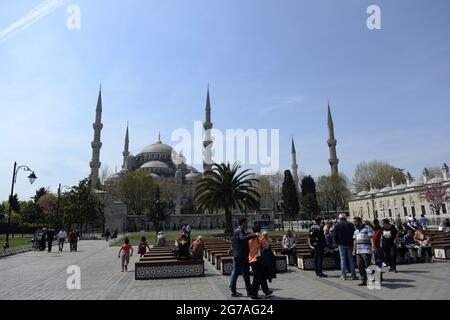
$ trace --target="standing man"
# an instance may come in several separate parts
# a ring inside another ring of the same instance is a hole
[[[249,248],[248,241],[252,239],[257,237],[257,235],[247,233],[247,220],[243,217],[239,222],[239,226],[235,231],[233,237],[232,243],[233,259],[233,270],[231,276],[230,284],[231,294],[232,297],[239,297],[243,295],[236,291],[236,285],[238,277],[241,273],[243,276],[248,296],[251,296],[252,294],[249,271]]]
[[[63,229],[61,229],[58,234],[57,236],[58,240],[59,248],[59,252],[62,252],[63,250],[63,248],[67,234],[65,230]]]
[[[388,272],[393,272],[397,273],[396,267],[397,259],[398,236],[398,232],[397,228],[390,223],[389,219],[384,219],[383,221],[382,238],[381,236],[382,251],[384,255],[384,259],[386,263],[388,263],[390,268]]]
[[[323,227],[321,223],[322,221],[320,217],[315,218],[313,225],[310,228],[309,232],[308,243],[309,247],[313,250],[314,254],[314,264],[315,272],[318,277],[327,277],[327,275],[322,272],[322,266],[324,251],[326,244],[326,240],[324,234]]]
[[[359,217],[354,217],[354,224],[356,228],[354,232],[354,238],[353,255],[356,256],[357,260],[358,267],[362,282],[357,286],[367,286],[367,274],[366,270],[371,264],[372,254],[375,247],[374,234],[373,229],[369,226],[363,223],[362,219]]]
[[[353,280],[357,280],[354,257],[352,254],[353,248],[353,240],[355,229],[354,225],[351,222],[347,221],[345,214],[339,214],[339,222],[336,223],[334,229],[336,243],[338,247],[340,257],[341,269],[341,279],[346,280],[347,271],[349,267]],[[349,262],[349,266],[347,264]]]
[[[55,234],[53,228],[52,230],[51,228],[47,230],[47,240],[48,252],[50,253],[52,251],[52,247]]]

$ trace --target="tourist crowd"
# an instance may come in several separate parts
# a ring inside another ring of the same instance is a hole
[[[323,258],[325,254],[331,254],[341,268],[341,279],[346,281],[348,272],[353,280],[357,280],[356,268],[358,268],[361,281],[360,286],[367,285],[367,276],[366,271],[369,266],[375,265],[381,269],[384,266],[389,266],[389,272],[397,273],[397,262],[406,263],[421,261],[431,262],[432,257],[430,237],[427,232],[428,226],[428,219],[424,215],[418,220],[414,217],[409,217],[405,223],[399,218],[394,223],[393,219],[383,219],[380,224],[379,220],[370,221],[355,217],[352,222],[347,221],[346,215],[340,215],[338,221],[330,221],[323,223],[320,217],[316,218],[309,230],[308,244],[313,253],[314,259],[314,269],[317,277],[328,277],[322,272]]]

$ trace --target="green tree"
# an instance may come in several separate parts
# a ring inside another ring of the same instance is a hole
[[[297,216],[300,209],[298,194],[297,189],[290,170],[286,170],[284,173],[284,180],[282,186],[282,196],[284,216],[291,221]]]
[[[77,186],[73,186],[70,191],[62,196],[60,200],[60,215],[63,211],[63,216],[57,218],[63,218],[64,224],[69,227],[76,225],[81,234],[88,229],[89,225],[93,226],[93,224],[101,218],[102,212],[104,205],[97,195],[93,191],[90,180],[91,179],[87,178],[80,181]]]
[[[20,213],[20,202],[17,194],[14,195],[9,197],[9,202],[11,206],[11,210],[16,213]]]
[[[244,203],[249,210],[259,210],[260,206],[260,195],[257,188],[257,180],[248,168],[239,172],[241,167],[239,163],[235,163],[231,166],[223,163],[221,164],[213,164],[212,170],[207,172],[202,179],[197,182],[195,193],[196,204],[203,209],[208,209],[210,212],[216,210],[223,209],[225,213],[225,233],[233,233],[232,215],[233,209],[238,209],[242,212],[244,209]]]
[[[317,182],[317,186],[318,194],[320,199],[320,203],[323,204],[323,209],[327,208],[333,210],[337,212],[341,210],[345,210],[351,197],[351,193],[348,188],[347,179],[342,175],[334,175],[330,176],[322,176],[318,178]]]
[[[301,181],[301,192],[302,196],[305,196],[307,194],[313,194],[314,198],[317,198],[316,189],[316,184],[314,180],[311,176],[305,176]]]
[[[143,214],[150,214],[153,204],[153,199],[155,192],[155,182],[150,174],[141,170],[137,170],[129,173],[122,180],[119,187],[121,196],[123,200],[132,211],[136,215],[139,217],[139,226],[141,229],[141,218]]]
[[[308,193],[303,196],[302,197],[302,206],[303,212],[306,218],[308,219],[312,219],[319,214],[321,210],[319,206],[318,205],[317,200],[312,193]]]

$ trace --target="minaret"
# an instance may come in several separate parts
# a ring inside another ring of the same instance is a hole
[[[122,168],[123,170],[127,169],[126,167],[128,156],[130,155],[129,148],[129,132],[128,123],[127,125],[126,133],[125,137],[124,150],[122,154],[123,154],[123,163]]]
[[[211,171],[212,167],[212,149],[213,143],[211,135],[211,131],[213,127],[213,123],[211,121],[211,108],[210,99],[209,86],[208,84],[207,95],[205,114],[205,121],[203,126],[205,131],[204,141],[203,144],[205,149],[204,154],[204,163],[203,165],[204,169],[204,173]]]
[[[92,159],[90,163],[91,171],[90,178],[92,186],[95,187],[99,184],[99,170],[101,166],[100,157],[100,150],[102,146],[101,139],[101,132],[103,125],[101,122],[102,108],[101,85],[100,87],[98,99],[96,110],[96,117],[94,125],[93,123],[94,135],[94,139],[91,145],[92,147]]]
[[[298,167],[296,155],[296,150],[294,140],[292,137],[292,145],[291,154],[292,160],[291,167],[291,171],[295,185],[298,190],[299,187],[298,168]]]
[[[339,158],[338,160],[336,150],[337,140],[335,139],[334,132],[334,126],[331,111],[329,103],[328,106],[328,126],[329,138],[327,142],[328,142],[330,157],[329,161],[331,168],[331,175],[339,174],[338,170]]]

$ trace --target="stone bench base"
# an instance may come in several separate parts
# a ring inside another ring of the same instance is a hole
[[[445,246],[441,247],[437,246],[439,247],[433,248],[434,257],[435,259],[444,260],[450,260],[450,246]]]
[[[220,263],[217,263],[221,271],[222,275],[231,275],[233,268],[233,264],[232,257],[226,257],[220,259]],[[285,256],[279,255],[280,256],[276,256],[276,263],[277,273],[283,273],[288,271],[287,263],[286,258]]]
[[[297,256],[297,258],[298,268],[304,270],[314,270],[314,258],[311,256]],[[335,261],[332,257],[326,256],[324,256],[322,266],[323,269],[335,269],[339,267],[335,265]]]
[[[175,278],[200,277],[204,276],[204,260],[167,260],[165,261],[143,261],[135,263],[135,279],[138,280],[158,279]]]

